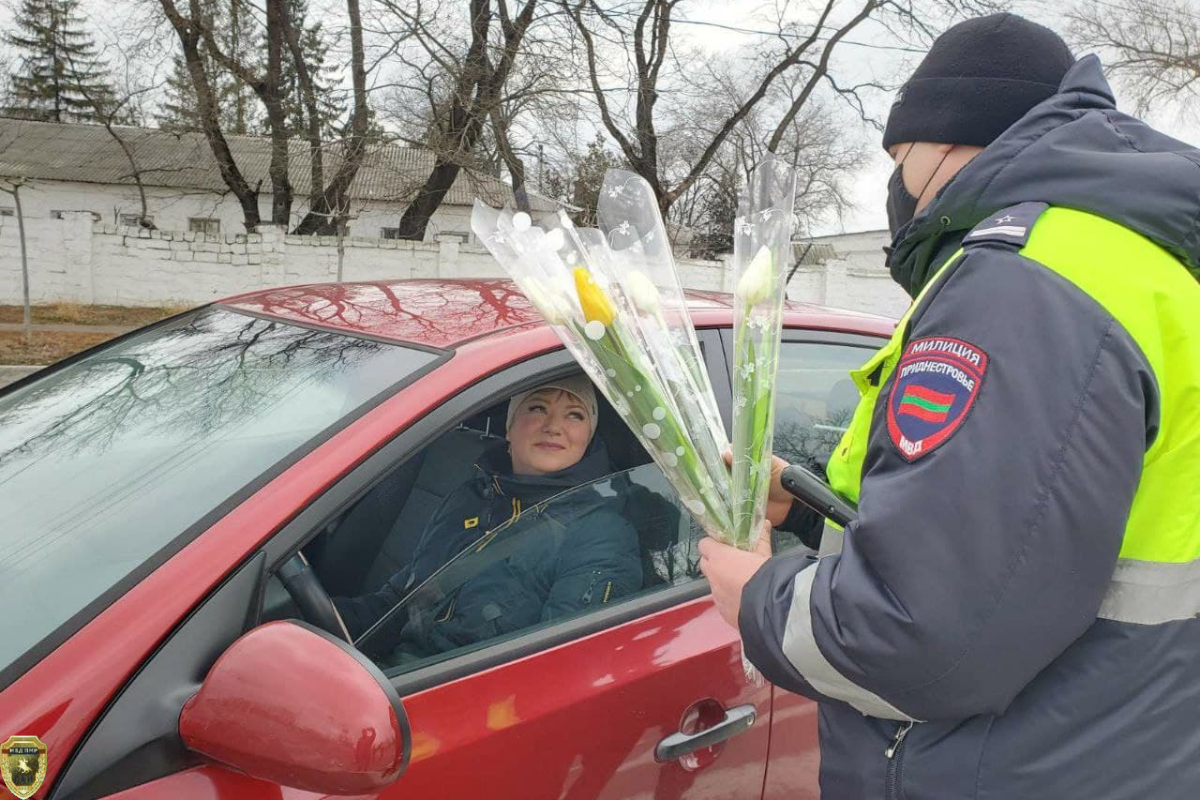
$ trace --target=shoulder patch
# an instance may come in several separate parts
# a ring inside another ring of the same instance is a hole
[[[913,340],[907,345],[897,367],[887,406],[887,428],[892,442],[902,456],[911,463],[929,454],[946,442],[961,425],[975,402],[986,374],[989,358],[983,350],[965,341],[944,337],[929,337]]]
[[[984,219],[971,230],[963,239],[963,246],[984,242],[997,242],[1022,247],[1027,244],[1034,226],[1043,212],[1048,208],[1048,204],[1041,202],[1025,202],[1002,210],[992,217]]]

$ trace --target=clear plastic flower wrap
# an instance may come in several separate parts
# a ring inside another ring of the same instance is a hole
[[[724,450],[728,441],[690,316],[670,245],[653,190],[645,180],[630,171],[608,170],[596,207],[599,226],[619,263],[609,272],[637,309],[637,323],[657,365],[673,389],[684,391],[697,402],[679,404],[690,426],[706,426],[710,434],[701,443],[715,442]],[[721,455],[719,451],[708,454],[718,464]]]
[[[782,310],[785,294],[784,276],[791,259],[791,238],[794,225],[795,174],[791,168],[769,156],[753,171],[750,181],[741,194],[734,229],[733,275],[734,279],[733,440],[732,490],[735,544],[752,548],[763,523],[770,480],[775,401],[774,390],[782,325]]]
[[[732,542],[730,478],[719,455],[727,443],[683,298],[657,207],[644,180],[630,173],[612,172],[606,181],[601,204],[602,230],[576,228],[563,211],[534,222],[527,213],[495,209],[476,201],[472,229],[539,311],[665,474],[685,505],[706,533]]]

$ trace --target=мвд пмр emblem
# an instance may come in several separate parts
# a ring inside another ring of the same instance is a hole
[[[13,735],[0,746],[0,770],[5,785],[11,793],[22,800],[31,797],[41,786],[46,776],[47,768],[47,747],[37,736],[25,735]]]
[[[906,348],[897,367],[887,406],[887,427],[891,440],[903,458],[911,463],[930,454],[943,444],[960,428],[978,397],[988,369],[988,356],[982,349],[968,342],[947,337],[930,337],[911,341]]]

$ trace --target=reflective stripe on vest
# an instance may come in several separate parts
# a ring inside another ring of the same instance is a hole
[[[1137,624],[1156,624],[1200,616],[1200,502],[1195,501],[1200,480],[1200,285],[1170,253],[1133,231],[1098,216],[1065,208],[1049,208],[1039,217],[1021,254],[1053,271],[1092,298],[1120,323],[1141,349],[1154,372],[1161,404],[1159,433],[1146,455],[1112,582],[1098,613],[1099,618]],[[895,368],[905,344],[909,318],[930,288],[938,283],[961,254],[961,249],[939,270],[902,319],[890,341],[861,368],[851,374],[862,398],[848,429],[831,458],[827,471],[831,485],[845,497],[858,502],[872,418],[881,390]]]

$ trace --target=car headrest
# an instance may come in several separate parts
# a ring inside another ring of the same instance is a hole
[[[613,409],[606,399],[598,392],[597,397],[599,408],[599,421],[596,435],[602,438],[607,449],[611,465],[615,471],[624,471],[650,462],[651,458],[624,421]]]
[[[478,413],[466,419],[457,427],[461,430],[463,429],[479,433],[484,438],[504,439],[507,410],[507,400]]]

